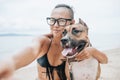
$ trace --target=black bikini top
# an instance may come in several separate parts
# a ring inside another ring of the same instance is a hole
[[[50,80],[51,77],[52,79],[53,80],[54,80],[53,70],[55,70],[53,69],[57,70],[57,73],[60,79],[61,80],[67,80],[65,72],[65,66],[66,62],[64,60],[63,63],[57,66],[54,66],[50,65],[49,61],[48,60],[47,54],[49,51],[50,45],[51,47],[52,40],[51,40],[47,53],[41,57],[37,59],[37,61],[39,64],[41,66],[46,68],[46,76],[50,77],[49,78],[49,79]]]

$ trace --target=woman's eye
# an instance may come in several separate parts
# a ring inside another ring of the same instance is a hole
[[[53,19],[51,19],[50,22],[53,23],[56,21]]]

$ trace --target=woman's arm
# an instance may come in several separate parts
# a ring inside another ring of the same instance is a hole
[[[39,38],[36,39],[34,39],[32,43],[28,46],[19,52],[17,53],[13,56],[9,58],[7,58],[7,59],[0,62],[0,80],[5,77],[9,75],[14,72],[14,70],[18,69],[27,65],[34,61],[36,59],[40,52],[41,46],[43,42],[41,41],[45,41]]]
[[[22,50],[12,57],[13,60],[15,65],[15,69],[18,69],[27,65],[34,61],[37,57],[39,55],[41,46],[42,44],[42,40],[41,40],[37,38],[35,38],[30,45],[29,45]]]
[[[108,63],[108,59],[106,55],[104,55],[106,54],[102,52],[96,49],[96,48],[91,47],[89,48],[88,49],[89,53],[93,55],[92,56],[96,58],[100,63],[104,64]]]
[[[88,47],[81,52],[80,53],[78,57],[76,58],[82,60],[83,60],[88,58],[92,56],[98,60],[100,62],[98,63],[104,64],[108,63],[108,59],[106,55],[104,55],[106,54],[92,47]]]

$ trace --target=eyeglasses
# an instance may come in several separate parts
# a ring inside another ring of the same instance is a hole
[[[67,21],[71,21],[72,19],[59,18],[57,19],[50,17],[48,17],[46,18],[48,25],[53,26],[57,21],[58,26],[66,26]]]

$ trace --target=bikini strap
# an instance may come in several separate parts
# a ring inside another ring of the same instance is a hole
[[[48,53],[52,43],[52,39],[51,39],[48,49],[46,53],[47,54]]]

